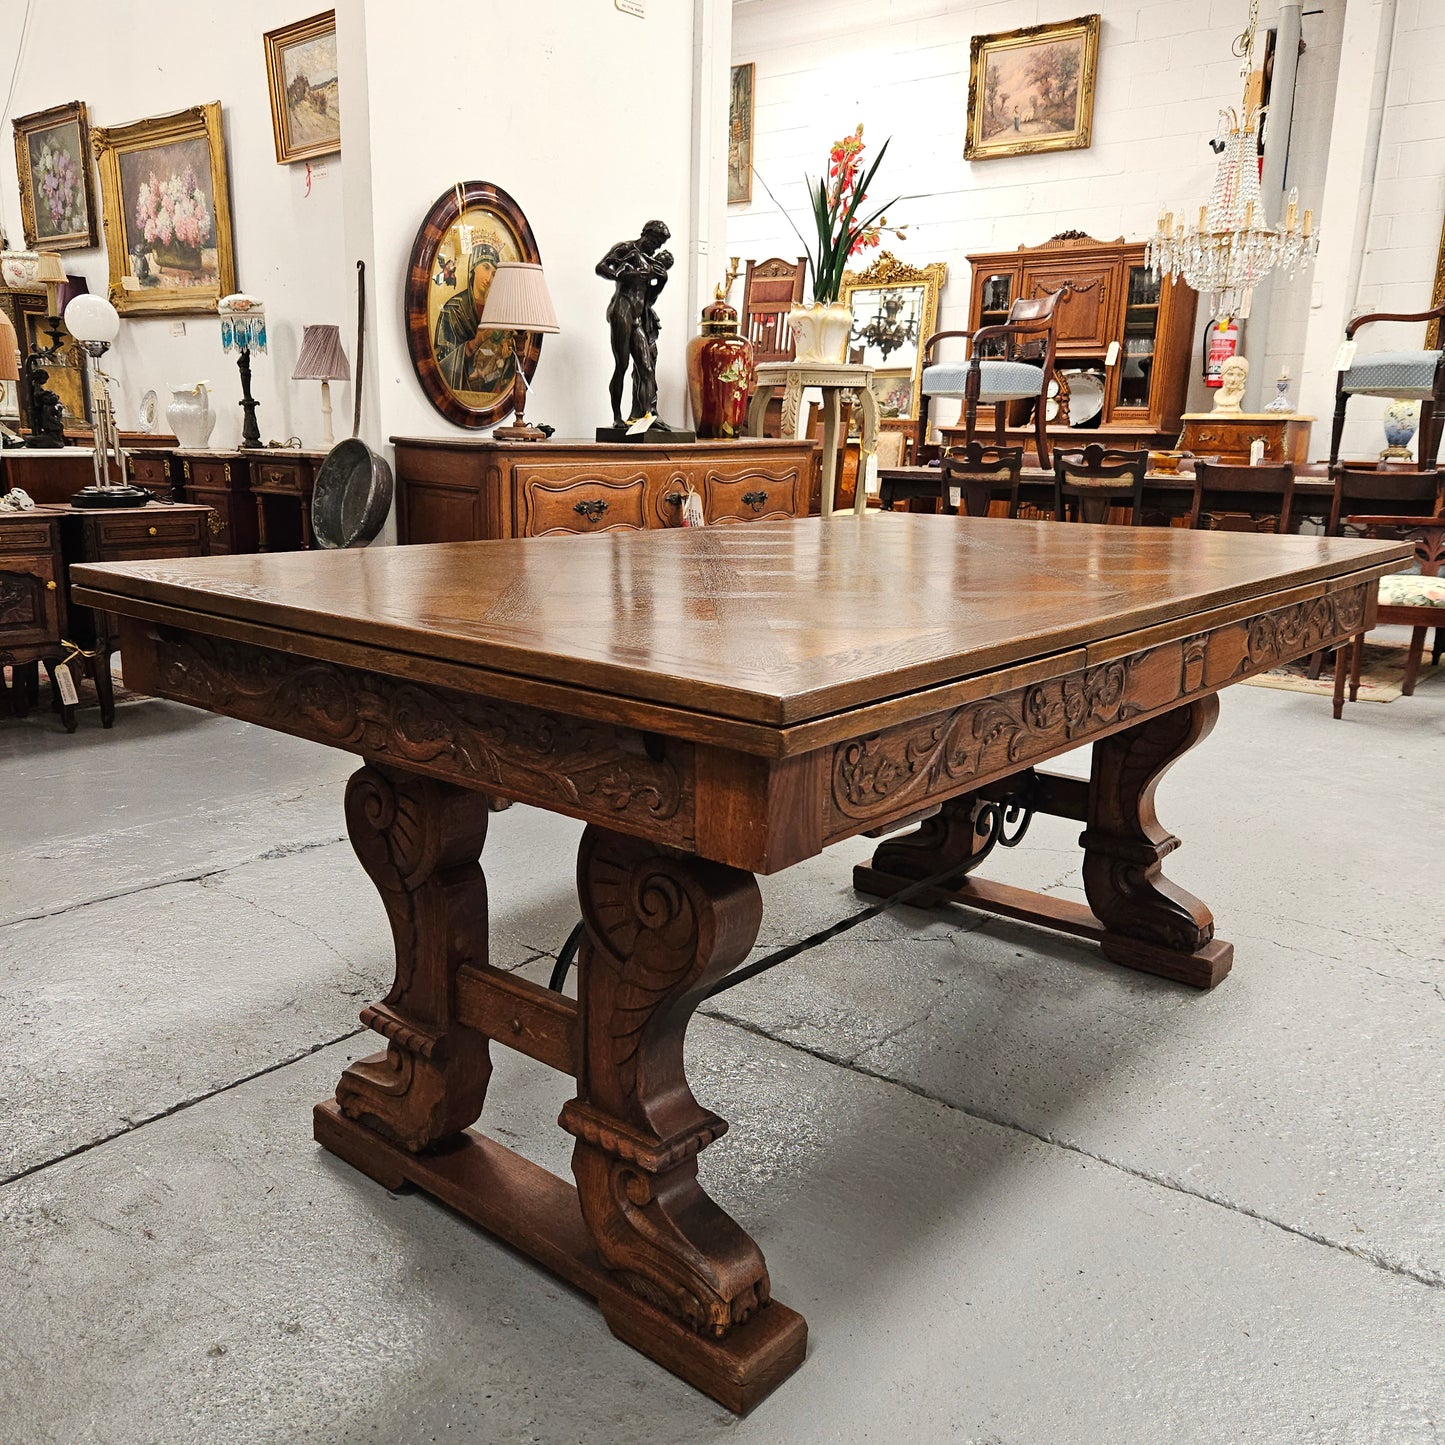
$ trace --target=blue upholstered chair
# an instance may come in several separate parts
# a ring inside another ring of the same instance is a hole
[[[1356,356],[1348,369],[1338,374],[1329,460],[1332,469],[1338,462],[1347,402],[1352,395],[1367,395],[1422,402],[1418,434],[1418,464],[1423,470],[1436,468],[1445,416],[1445,351],[1437,350],[1393,351]],[[1346,338],[1352,342],[1358,329],[1374,321],[1430,322],[1445,319],[1445,304],[1420,313],[1371,313],[1353,319],[1346,328]]]
[[[1067,287],[1038,298],[1014,300],[1005,324],[983,327],[974,332],[946,331],[933,333],[924,346],[916,457],[921,458],[927,439],[930,398],[947,397],[964,399],[965,445],[974,440],[978,405],[994,405],[996,445],[1004,445],[1007,405],[1010,401],[1035,400],[1035,429],[1040,467],[1050,466],[1047,432],[1046,397],[1048,384],[1053,375],[1056,343],[1055,310]],[[931,360],[938,343],[949,338],[963,338],[969,341],[969,355],[963,363],[942,363]]]

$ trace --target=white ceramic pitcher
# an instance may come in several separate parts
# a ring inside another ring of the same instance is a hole
[[[181,448],[202,448],[208,443],[216,418],[209,405],[208,382],[202,381],[181,386],[171,385],[173,399],[166,409],[167,421]]]

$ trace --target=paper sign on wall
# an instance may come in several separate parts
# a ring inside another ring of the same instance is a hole
[[[645,0],[614,0],[616,9],[624,13],[645,19]]]

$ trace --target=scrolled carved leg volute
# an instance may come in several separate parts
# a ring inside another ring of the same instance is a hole
[[[343,1073],[335,1094],[342,1113],[416,1153],[451,1139],[480,1116],[491,1068],[486,1037],[456,1022],[455,973],[461,962],[487,960],[487,903],[485,881],[478,859],[486,837],[489,804],[484,794],[380,765],[366,765],[351,777],[344,805],[349,835],[357,855],[383,897],[395,942],[396,982],[382,1003],[366,1007],[360,1019],[387,1040],[387,1051],[356,1062]]]
[[[1205,904],[1163,876],[1162,861],[1179,846],[1179,840],[1159,824],[1153,803],[1157,784],[1171,765],[1212,730],[1218,715],[1218,697],[1211,694],[1094,743],[1086,828],[1080,840],[1084,849],[1083,882],[1089,905],[1107,931],[1101,943],[1107,958],[1209,988],[1226,976],[1232,960],[1232,946],[1214,938],[1214,918]]]
[[[951,868],[956,870],[955,884],[984,861],[993,846],[992,806],[976,793],[966,793],[945,801],[934,815],[923,820],[916,829],[890,838],[880,844],[868,864],[854,867],[854,885],[861,891],[886,896],[897,887],[882,886],[882,880],[920,881]],[[913,901],[917,907],[931,907],[952,897],[951,887],[915,895]]]
[[[577,1139],[572,1160],[583,1217],[602,1263],[640,1297],[701,1335],[722,1339],[769,1301],[770,1282],[762,1254],[747,1233],[712,1201],[697,1182],[697,1155],[726,1130],[726,1122],[696,1102],[684,1075],[683,1046],[688,1021],[710,985],[746,958],[761,924],[761,898],[753,875],[589,825],[582,840],[578,866],[579,897],[587,927],[577,974],[584,1054],[578,1096],[564,1107],[559,1123]]]

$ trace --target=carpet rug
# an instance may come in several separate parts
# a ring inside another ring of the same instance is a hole
[[[1365,641],[1358,701],[1390,702],[1402,696],[1402,686],[1408,647],[1401,644],[1367,642]],[[1332,697],[1333,691],[1333,662],[1329,658],[1319,678],[1312,681],[1308,676],[1308,658],[1303,658],[1246,680],[1247,684]],[[1416,682],[1416,693],[1440,686],[1445,676],[1445,660],[1438,668],[1430,665],[1429,637]]]

